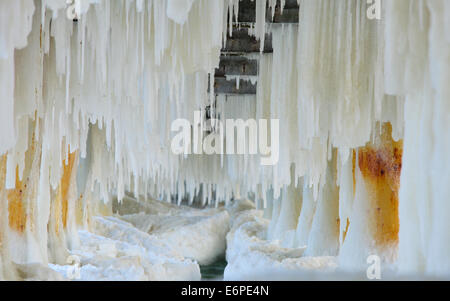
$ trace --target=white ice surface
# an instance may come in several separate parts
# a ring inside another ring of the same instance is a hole
[[[230,230],[227,236],[227,245],[226,258],[228,263],[224,273],[224,280],[243,280],[248,281],[271,280],[369,280],[366,268],[349,270],[345,267],[340,266],[338,258],[334,256],[305,256],[304,252],[308,246],[297,248],[288,248],[282,247],[282,240],[268,240],[267,235],[269,220],[263,217],[263,211],[254,209],[253,203],[246,201],[237,201],[227,208],[230,214]],[[399,273],[396,265],[381,263],[381,280],[438,280],[447,279],[444,277],[438,278],[434,277]]]
[[[263,212],[261,210],[249,209],[251,210],[235,210],[232,218],[230,230],[227,236],[227,251],[226,256],[228,264],[225,269],[224,280],[268,280],[291,279],[296,276],[303,275],[309,272],[318,271],[324,272],[328,271],[332,271],[337,267],[336,258],[331,256],[309,257],[302,257],[305,248],[283,248],[278,241],[272,241],[266,240],[267,230],[270,221],[262,217]],[[237,206],[243,207],[241,204]]]
[[[71,255],[76,255],[80,260],[79,277],[73,278],[74,272],[73,265],[58,265],[50,264],[49,267],[58,272],[66,278],[76,280],[201,280],[199,264],[208,264],[225,252],[225,236],[228,231],[229,217],[228,212],[222,209],[205,209],[201,210],[184,207],[174,207],[168,204],[160,203],[152,208],[152,214],[141,213],[122,216],[95,217],[92,232],[84,231],[79,231],[80,241],[80,248],[71,251]]]
[[[228,231],[229,217],[228,213],[225,211],[202,215],[198,215],[191,211],[182,215],[170,216],[164,216],[150,215],[142,213],[133,215],[124,216],[123,219],[128,221],[142,231],[149,233],[154,237],[168,245],[170,249],[177,250],[185,257],[195,260],[201,265],[205,265],[210,263],[225,252],[225,236]]]
[[[239,200],[234,202],[225,209],[196,209],[156,202],[151,206],[152,210],[145,213],[131,214],[121,216],[95,217],[92,232],[79,231],[81,247],[71,251],[71,255],[76,255],[80,260],[79,278],[74,280],[201,280],[199,264],[207,264],[213,261],[226,250],[227,265],[224,274],[224,280],[367,280],[366,270],[348,271],[341,267],[336,256],[304,256],[305,247],[297,248],[284,248],[280,240],[267,240],[269,220],[263,217],[263,211],[255,209],[252,202]],[[69,279],[74,273],[73,265],[61,265],[49,264],[50,269],[31,266],[23,267],[27,279]],[[420,278],[398,274],[394,266],[382,265],[382,280],[416,280]]]

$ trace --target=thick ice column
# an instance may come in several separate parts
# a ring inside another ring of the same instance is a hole
[[[0,189],[2,196],[2,214],[0,218],[2,225],[2,247],[0,253],[2,253],[4,264],[9,265],[8,270],[9,276],[5,276],[8,280],[16,277],[11,274],[14,270],[14,264],[18,264],[39,263],[44,265],[48,263],[47,250],[47,240],[45,235],[42,235],[42,227],[47,231],[47,223],[48,219],[41,213],[44,208],[39,200],[39,196],[42,176],[41,173],[41,156],[42,144],[36,135],[36,126],[37,122],[30,122],[30,139],[28,139],[27,150],[24,157],[24,165],[22,175],[20,175],[18,166],[14,171],[15,179],[14,188],[8,188],[5,186],[6,164],[6,154],[3,157],[1,172],[1,182]]]
[[[317,201],[315,201],[313,196],[312,189],[308,184],[305,184],[303,188],[302,204],[296,230],[295,244],[293,245],[296,247],[303,247],[307,246],[309,236],[316,207]]]
[[[370,203],[370,201],[359,167],[356,167],[354,171],[355,187],[355,194],[349,197],[354,198],[350,216],[348,219],[348,227],[342,242],[339,255],[339,265],[346,270],[359,270],[366,266],[366,260],[369,255],[372,255],[374,247],[373,240],[373,236],[374,222],[372,217],[367,213],[374,209],[373,208]],[[348,200],[344,200],[344,202],[348,202]]]
[[[450,148],[448,134],[450,129],[449,108],[450,89],[448,84],[450,80],[450,43],[448,23],[450,8],[448,1],[440,0],[418,1],[386,1],[386,15],[385,76],[386,92],[405,95],[405,124],[404,151],[399,196],[399,214],[400,222],[398,264],[400,272],[409,273],[427,273],[431,275],[447,274],[450,269],[450,231],[450,202],[448,201],[450,177],[448,171],[450,167],[449,155]]]
[[[432,16],[429,38],[433,41],[430,45],[430,54],[431,86],[434,93],[430,93],[434,98],[432,102],[430,115],[431,131],[426,137],[433,146],[429,171],[430,175],[429,180],[432,218],[431,223],[429,250],[427,260],[427,272],[433,274],[444,274],[449,275],[450,267],[450,203],[449,199],[450,193],[450,155],[450,85],[450,30],[449,26],[450,10],[450,3],[446,1],[430,1],[429,5]],[[428,106],[430,105],[427,101],[431,97],[425,97],[422,101]]]
[[[350,217],[352,210],[354,198],[355,188],[355,180],[356,154],[355,150],[352,150],[351,155],[347,155],[347,158],[342,158],[341,154],[339,154],[339,160],[340,167],[338,170],[339,192],[339,208],[340,230],[340,244],[342,245],[345,239],[347,234],[350,221]],[[345,162],[341,161],[345,160]]]
[[[426,91],[415,96],[407,97],[405,108],[405,125],[404,156],[401,179],[399,212],[400,216],[399,249],[399,256],[398,260],[400,271],[407,273],[427,273],[431,275],[447,275],[450,268],[450,231],[450,203],[448,198],[450,194],[449,186],[450,180],[449,172],[450,168],[450,162],[448,156],[450,149],[448,134],[450,130],[450,121],[448,114],[450,108],[448,100],[450,96],[448,86],[444,88],[446,94],[440,95],[431,91],[429,86]]]
[[[316,209],[314,215],[311,228],[309,235],[307,248],[304,255],[313,256],[333,256],[338,254],[339,250],[339,190],[336,183],[337,169],[336,171],[337,158],[336,151],[334,151],[333,158],[328,164],[326,175],[325,182],[319,192]]]
[[[391,247],[396,247],[398,239],[399,222],[398,217],[398,192],[400,184],[400,174],[402,166],[402,154],[403,144],[402,140],[396,141],[392,139],[392,126],[388,123],[383,125],[380,134],[374,133],[378,136],[375,141],[375,145],[370,144],[366,147],[358,150],[358,165],[365,182],[366,188],[373,205],[373,213],[376,223],[376,229],[374,234],[374,238],[377,246],[382,248]]]
[[[8,208],[7,191],[5,188],[6,166],[7,156],[3,154],[0,158],[0,243],[2,247],[0,249],[0,280],[13,280],[18,279],[16,272],[12,264],[11,260],[10,251],[8,247],[6,247],[8,243],[7,237],[9,228],[8,221],[8,214],[9,216]]]
[[[393,141],[392,136],[392,126],[387,122],[380,128],[376,126],[374,142],[368,143],[365,147],[359,148],[353,175],[355,183],[355,191],[351,213],[348,219],[348,229],[346,224],[345,237],[342,237],[343,243],[340,254],[340,261],[343,268],[360,269],[367,266],[366,260],[369,255],[378,255],[382,261],[394,262],[396,258],[399,226],[398,207],[398,193],[400,182],[400,173],[402,166],[402,141]],[[352,197],[350,193],[346,193],[343,197]],[[348,198],[342,202],[349,202]]]
[[[280,206],[279,213],[277,218],[273,218],[271,222],[274,225],[270,225],[271,229],[270,234],[270,239],[277,239],[281,240],[281,244],[286,247],[294,247],[295,237],[295,231],[297,226],[297,222],[299,218],[300,210],[302,203],[302,198],[301,189],[294,187],[290,184],[283,192],[280,198],[279,205]]]
[[[76,195],[74,191],[76,184],[76,165],[78,154],[78,152],[68,153],[68,158],[63,163],[63,172],[57,189],[53,193],[53,199],[50,206],[49,227],[49,240],[50,250],[49,256],[52,262],[61,264],[65,264],[68,256],[68,247],[77,245],[77,234],[74,228],[75,209],[74,206]]]
[[[276,237],[276,232],[275,232],[278,221],[280,216],[281,208],[281,203],[282,197],[278,197],[280,198],[273,199],[271,203],[272,203],[272,207],[270,223],[268,227],[267,234],[267,239],[269,240],[273,240],[278,239],[281,237]]]

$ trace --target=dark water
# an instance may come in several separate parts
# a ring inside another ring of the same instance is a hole
[[[210,265],[200,266],[200,270],[202,278],[202,280],[223,280],[224,270],[227,264],[225,257],[221,257],[211,264]]]

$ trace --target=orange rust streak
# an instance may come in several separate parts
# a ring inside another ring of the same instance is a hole
[[[358,158],[358,164],[365,182],[368,193],[372,203],[373,212],[376,223],[376,227],[374,237],[377,244],[383,246],[398,242],[399,221],[398,212],[398,194],[401,165],[402,141],[397,142],[393,141],[391,134],[391,125],[388,123],[383,125],[380,142],[375,145],[369,143],[364,147],[359,149]]]
[[[20,182],[19,176],[18,167],[16,167],[16,173],[15,188],[7,190],[8,206],[9,220],[9,224],[10,228],[15,230],[21,233],[23,233],[26,227],[26,218],[27,218],[25,209],[23,205],[23,200],[24,190],[25,186],[21,180]]]
[[[70,186],[70,182],[72,175],[72,173],[76,156],[76,152],[74,152],[69,154],[67,165],[64,161],[63,164],[63,173],[62,177],[60,181],[60,197],[62,209],[62,222],[65,229],[67,225],[68,203],[68,195]]]
[[[7,155],[5,154],[0,156],[0,192],[3,192],[5,184],[6,173],[6,169]]]
[[[344,242],[348,231],[349,226],[350,222],[348,217],[346,220],[346,227],[343,234],[343,241],[341,242]]]

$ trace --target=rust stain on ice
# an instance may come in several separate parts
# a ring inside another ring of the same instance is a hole
[[[398,195],[402,158],[402,141],[394,141],[391,134],[392,130],[390,123],[384,123],[379,137],[375,143],[369,143],[364,147],[359,149],[358,156],[358,165],[361,171],[371,202],[371,210],[370,215],[375,217],[375,230],[374,237],[377,245],[384,246],[398,243],[399,222],[398,209]]]
[[[77,152],[73,152],[68,155],[67,163],[63,161],[63,174],[60,183],[58,194],[59,201],[61,202],[62,218],[63,227],[66,228],[67,226],[68,209],[69,195],[69,191],[71,184],[72,175],[74,168],[74,163],[76,158]]]
[[[8,215],[9,227],[21,233],[25,231],[26,225],[26,212],[24,206],[23,201],[26,185],[19,178],[19,170],[16,166],[16,171],[15,188],[9,189],[7,193],[8,205]]]

